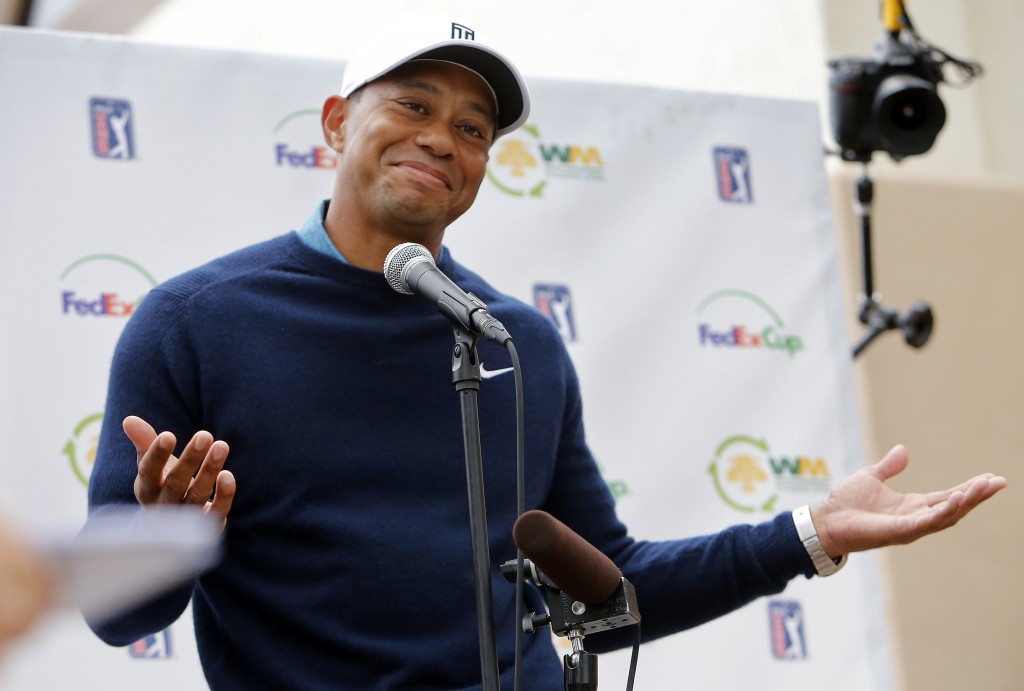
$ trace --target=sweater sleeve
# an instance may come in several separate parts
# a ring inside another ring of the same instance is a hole
[[[147,295],[122,332],[114,353],[97,455],[88,490],[89,516],[84,531],[105,518],[110,511],[138,505],[134,492],[137,463],[136,449],[120,427],[127,415],[137,415],[151,424],[157,431],[170,430],[177,436],[177,455],[198,428],[197,372],[190,348],[184,300],[158,288]],[[122,646],[166,628],[180,616],[189,602],[193,584],[189,583],[143,606],[105,621],[87,621],[95,633],[108,644]]]
[[[739,524],[714,534],[667,541],[642,541],[633,539],[615,512],[615,501],[585,442],[582,417],[582,406],[575,374],[569,368],[567,402],[554,480],[545,508],[610,557],[636,589],[645,641],[691,628],[732,611],[761,596],[782,592],[790,580],[801,574],[810,577],[815,570],[798,537],[789,511],[758,525]],[[611,649],[631,643],[630,629],[619,629],[588,639],[588,648]]]

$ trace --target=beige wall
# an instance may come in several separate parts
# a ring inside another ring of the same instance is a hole
[[[1020,455],[1024,443],[1024,185],[999,185],[976,180],[924,179],[902,172],[876,177],[873,219],[875,286],[886,304],[902,310],[921,297],[931,304],[937,319],[931,341],[921,350],[910,349],[895,330],[880,337],[861,354],[855,366],[867,454],[875,459],[896,443],[905,443],[911,451],[911,467],[891,484],[901,490],[941,489],[981,472],[992,471],[1009,477],[1010,487],[952,530],[912,545],[890,548],[883,553],[887,600],[898,688],[907,691],[973,689],[991,691],[1024,689],[1024,578],[1024,504],[1018,499],[1024,484]],[[862,286],[860,232],[851,204],[856,167],[832,173],[831,188],[849,314],[853,315]],[[850,317],[851,341],[865,328]]]

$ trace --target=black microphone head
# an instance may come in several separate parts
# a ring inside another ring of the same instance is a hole
[[[427,248],[417,243],[407,242],[395,246],[388,254],[384,262],[383,271],[390,286],[398,293],[412,295],[413,291],[408,287],[405,277],[407,268],[414,263],[418,263],[422,261],[429,261],[431,265],[435,263],[433,257]]]
[[[523,513],[513,525],[513,540],[524,555],[567,595],[586,604],[602,603],[613,595],[622,577],[621,572],[609,558],[563,523],[544,511],[534,510]]]

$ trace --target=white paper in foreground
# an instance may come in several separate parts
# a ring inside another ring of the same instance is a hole
[[[220,521],[193,507],[163,507],[155,510],[129,510],[107,513],[99,520],[93,519],[85,530],[72,537],[51,537],[38,540],[37,548],[52,561],[58,588],[57,605],[78,607],[90,621],[101,621],[165,593],[190,580],[215,564],[220,555]]]

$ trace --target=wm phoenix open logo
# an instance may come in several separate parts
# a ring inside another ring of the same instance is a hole
[[[538,125],[524,125],[515,134],[504,137],[497,144],[486,173],[488,180],[504,193],[512,196],[541,198],[550,180],[555,178],[603,182],[605,163],[598,147],[556,143],[543,140]]]
[[[766,440],[744,435],[734,435],[724,440],[718,447],[708,469],[717,493],[724,502],[737,511],[748,513],[775,511],[780,493],[826,493],[830,487],[830,471],[824,458],[811,456],[785,456],[772,453]]]
[[[62,450],[63,454],[68,458],[72,471],[75,476],[83,486],[88,486],[97,451],[100,429],[102,423],[103,413],[95,413],[84,418],[75,426],[70,437]]]

